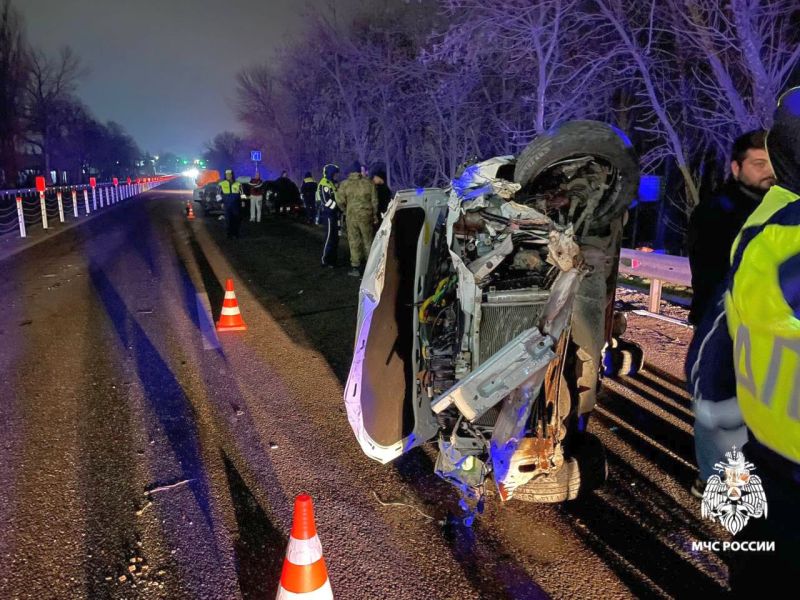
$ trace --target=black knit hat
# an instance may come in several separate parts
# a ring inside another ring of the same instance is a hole
[[[779,185],[795,193],[800,193],[800,87],[795,87],[783,94],[779,100],[777,109],[774,114],[774,123],[767,136],[767,150]]]

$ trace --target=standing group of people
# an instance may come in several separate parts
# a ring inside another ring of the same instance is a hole
[[[693,303],[690,318],[696,330],[687,358],[687,376],[695,407],[695,451],[701,477],[692,486],[693,495],[704,497],[706,483],[735,445],[754,466],[766,496],[767,510],[749,522],[735,539],[774,542],[775,552],[750,552],[731,563],[731,587],[740,596],[759,593],[765,580],[776,589],[788,589],[793,583],[794,569],[800,562],[800,529],[797,525],[797,502],[800,498],[800,88],[791,89],[779,99],[771,130],[746,133],[734,143],[730,179],[718,195],[700,203],[690,219],[690,261],[692,269]],[[740,499],[745,508],[751,500],[746,496]]]
[[[339,234],[342,218],[345,222],[350,254],[350,270],[348,274],[355,277],[360,277],[370,251],[376,229],[388,209],[392,194],[386,182],[386,174],[380,169],[373,170],[371,178],[367,177],[363,167],[359,162],[355,162],[350,168],[344,181],[338,184],[340,169],[336,164],[327,164],[323,170],[323,177],[317,186],[315,194],[315,205],[319,211],[320,221],[325,229],[326,235],[321,261],[322,267],[335,268],[338,263],[338,253]]]
[[[306,172],[299,190],[285,170],[276,181],[263,181],[257,173],[248,183],[239,183],[231,169],[225,171],[225,178],[219,182],[220,198],[224,204],[228,238],[239,239],[243,207],[250,202],[250,222],[261,223],[263,206],[267,205],[276,215],[289,214],[295,206],[302,206],[306,223],[324,226],[326,234],[322,257],[322,266],[332,268],[338,265],[338,249],[340,229],[345,224],[350,252],[350,276],[361,277],[378,224],[388,209],[392,194],[386,182],[386,172],[377,166],[368,177],[361,163],[357,162],[351,166],[344,181],[339,183],[339,166],[330,163],[324,167],[322,179],[317,183],[310,172]]]
[[[231,239],[238,239],[240,234],[240,227],[243,216],[242,214],[248,202],[250,206],[250,222],[261,223],[264,208],[276,215],[289,215],[293,208],[301,205],[301,193],[294,182],[289,178],[287,171],[283,171],[279,179],[267,181],[262,180],[258,172],[247,182],[243,183],[237,180],[233,171],[229,168],[225,173],[225,178],[219,182],[219,189],[220,199],[224,204],[227,227],[227,237]]]

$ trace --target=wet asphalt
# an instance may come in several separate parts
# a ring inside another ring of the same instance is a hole
[[[113,208],[0,262],[0,598],[274,598],[297,494],[305,490],[314,497],[318,527],[335,597],[351,599],[465,599],[715,597],[726,590],[727,557],[691,551],[691,542],[727,538],[718,525],[700,520],[700,504],[687,491],[694,476],[689,400],[679,377],[687,333],[675,325],[632,317],[628,337],[642,340],[651,366],[638,376],[607,382],[590,427],[606,446],[610,472],[606,486],[586,497],[560,506],[491,501],[472,527],[462,524],[454,490],[433,475],[434,450],[428,444],[383,467],[363,456],[350,430],[341,397],[354,337],[358,281],[346,275],[346,266],[332,271],[318,267],[323,231],[290,218],[268,218],[263,224],[244,223],[241,240],[225,240],[223,223],[201,214],[190,223],[182,210],[188,196],[176,182]],[[233,277],[247,331],[213,334],[210,320],[219,318],[226,277]]]

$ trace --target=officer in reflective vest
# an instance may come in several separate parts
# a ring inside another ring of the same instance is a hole
[[[233,171],[229,169],[225,171],[225,179],[219,182],[221,194],[225,209],[225,215],[227,226],[227,238],[239,238],[239,231],[241,220],[241,186],[235,179]]]
[[[758,589],[766,581],[780,590],[780,582],[790,585],[800,556],[800,528],[797,523],[800,497],[800,200],[800,88],[794,88],[781,97],[767,141],[767,148],[777,181],[745,224],[732,249],[732,265],[725,302],[729,332],[733,340],[737,395],[742,415],[750,433],[750,440],[745,446],[745,457],[755,465],[755,474],[761,478],[768,505],[768,519],[751,519],[737,538],[775,541],[775,553],[748,553],[747,561],[731,566],[731,585],[737,595]]]
[[[337,264],[339,235],[339,220],[341,212],[336,199],[336,181],[339,171],[338,165],[328,164],[323,168],[323,176],[317,187],[317,202],[321,207],[322,224],[325,228],[326,237],[321,262],[322,267],[334,268]]]

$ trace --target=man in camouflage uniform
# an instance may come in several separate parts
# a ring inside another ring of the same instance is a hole
[[[366,262],[372,243],[374,235],[374,228],[378,221],[378,198],[375,185],[362,175],[361,163],[357,162],[351,166],[347,179],[340,184],[336,197],[338,205],[346,216],[348,242],[350,250],[351,269],[348,275],[356,277],[361,277],[362,263]]]

